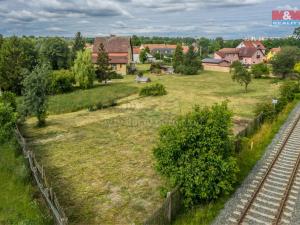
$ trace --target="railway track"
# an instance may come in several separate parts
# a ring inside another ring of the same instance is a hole
[[[241,198],[239,203],[235,207],[235,209],[224,224],[234,225],[232,224],[267,225],[290,224],[294,207],[300,191],[300,118],[299,114],[296,119],[292,122],[283,134],[283,138],[278,143],[272,151],[265,164],[259,171]]]

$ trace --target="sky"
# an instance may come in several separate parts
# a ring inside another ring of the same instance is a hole
[[[81,31],[84,36],[93,37],[113,34],[118,35],[169,36],[174,37],[204,37],[213,38],[221,36],[226,39],[238,38],[263,37],[284,37],[292,34],[295,27],[289,26],[272,26],[271,13],[273,9],[300,9],[300,0],[0,0],[0,33],[6,36],[15,35],[58,36],[73,37],[77,31]]]

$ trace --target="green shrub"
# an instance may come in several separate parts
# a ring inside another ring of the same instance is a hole
[[[111,72],[109,77],[111,78],[109,79],[123,79],[124,78],[123,75],[119,74],[114,71]]]
[[[51,83],[50,92],[53,94],[58,94],[70,92],[73,90],[73,84],[75,84],[75,78],[72,72],[68,70],[56,70],[58,71],[53,71],[51,78]]]
[[[153,84],[148,86],[143,87],[140,92],[140,96],[159,96],[166,95],[167,93],[167,92],[164,86],[161,84],[155,83],[157,84]]]
[[[15,125],[16,121],[16,114],[11,106],[2,102],[0,102],[0,143],[2,143],[8,140],[13,136],[14,132]]]
[[[261,78],[263,74],[264,75],[269,75],[269,70],[268,66],[264,63],[258,63],[260,64],[255,64],[251,66],[251,72],[254,78]]]
[[[9,104],[15,112],[17,109],[16,95],[14,93],[7,91],[6,92],[2,92],[2,94],[0,96],[0,102],[2,102],[6,104]]]
[[[161,72],[161,64],[159,63],[151,63],[150,70],[151,73],[160,74]]]
[[[154,150],[154,155],[156,159],[156,167],[158,171],[169,179],[172,185],[179,185],[184,198],[186,206],[190,206],[199,203],[203,201],[216,199],[222,195],[232,191],[233,185],[236,181],[236,175],[238,171],[236,160],[233,156],[233,147],[231,137],[231,120],[232,114],[229,110],[226,102],[219,105],[217,104],[209,108],[200,109],[198,106],[190,113],[179,118],[174,124],[165,126],[161,128],[159,141]]]
[[[265,121],[272,121],[276,116],[277,112],[274,106],[271,101],[266,102],[258,103],[255,110],[256,115],[262,114],[262,119]]]
[[[283,84],[280,88],[280,95],[282,98],[286,98],[288,102],[289,102],[293,101],[295,97],[295,93],[299,92],[298,91],[298,85],[294,82],[290,81],[292,82],[287,82]]]
[[[117,104],[116,100],[111,100],[106,103],[100,102],[95,104],[88,107],[88,111],[90,111],[90,112],[99,110],[111,107],[118,105]]]
[[[198,74],[199,68],[199,67],[192,66],[180,65],[177,68],[177,72],[185,75],[194,75]]]

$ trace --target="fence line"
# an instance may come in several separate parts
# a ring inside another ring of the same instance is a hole
[[[144,223],[144,225],[162,225],[171,224],[172,222],[175,218],[180,212],[183,208],[184,206],[183,202],[183,198],[180,192],[179,187],[176,187],[172,192],[168,192],[168,194],[161,207],[156,210]],[[241,139],[248,136],[253,134],[261,125],[263,122],[263,116],[264,115],[260,114],[258,116],[251,121],[249,123],[246,128],[241,131],[236,135],[235,146],[235,151],[237,152],[241,150],[242,148],[242,143]]]
[[[27,144],[25,139],[22,135],[17,125],[16,128],[17,138],[22,148],[23,153],[26,159],[27,157],[29,164],[29,165],[35,180],[39,189],[43,196],[46,201],[48,207],[53,215],[53,216],[55,220],[58,225],[67,225],[68,223],[68,219],[65,214],[64,211],[60,205],[55,193],[48,183],[45,173],[44,167],[39,164],[36,159],[34,152],[30,150],[27,148]]]

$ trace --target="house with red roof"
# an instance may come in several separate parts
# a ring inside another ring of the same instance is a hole
[[[264,62],[265,58],[265,51],[266,49],[260,41],[243,41],[235,48],[224,48],[214,53],[214,59],[221,59],[231,63],[238,60],[245,65],[251,65],[260,63]]]
[[[97,37],[95,38],[93,47],[92,52],[92,59],[93,63],[97,63],[98,54],[98,50],[101,43],[104,45],[104,49],[108,54],[111,66],[115,72],[116,72],[122,75],[126,75],[127,73],[127,66],[131,64],[133,60],[133,49],[131,43],[131,38],[129,37],[125,37],[113,36],[114,35],[107,37]]]

